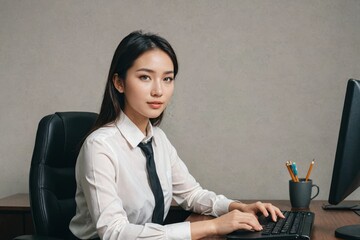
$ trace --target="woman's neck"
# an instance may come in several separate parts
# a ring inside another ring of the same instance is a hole
[[[149,123],[149,119],[145,117],[142,117],[129,115],[124,112],[129,119],[134,123],[145,136],[147,136],[147,128]]]

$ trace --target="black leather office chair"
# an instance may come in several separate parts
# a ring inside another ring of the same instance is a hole
[[[47,240],[64,239],[69,240],[76,239],[69,229],[69,223],[71,219],[75,214],[76,209],[75,196],[76,189],[75,170],[75,165],[78,153],[80,149],[82,141],[93,125],[98,115],[96,113],[82,112],[60,112],[46,116],[40,121],[37,132],[30,170],[30,181],[29,183],[30,203],[33,221],[35,227],[36,235],[26,235],[17,237],[13,240]],[[172,207],[165,221],[165,224],[173,223],[183,221],[189,216],[190,212],[185,211],[179,207]]]
[[[69,229],[69,223],[71,219],[75,214],[76,209],[75,196],[76,189],[75,170],[75,165],[78,153],[80,149],[82,141],[94,124],[97,117],[97,113],[83,112],[60,112],[46,116],[40,120],[37,132],[30,170],[29,192],[30,196],[30,203],[36,236],[21,236],[14,239],[76,239]]]

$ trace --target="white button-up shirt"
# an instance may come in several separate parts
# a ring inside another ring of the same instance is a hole
[[[84,239],[99,237],[103,239],[121,240],[142,239],[191,239],[190,223],[186,222],[164,225],[150,223],[155,204],[154,197],[149,184],[146,167],[146,158],[138,146],[139,142],[145,142],[153,136],[152,144],[157,171],[164,195],[165,211],[165,217],[168,212],[173,198],[183,209],[203,214],[218,216],[228,212],[228,206],[232,201],[221,195],[217,195],[213,192],[203,189],[190,173],[172,145],[162,130],[149,124],[147,137],[143,134],[131,120],[122,112],[119,119],[116,123],[100,128],[88,136],[81,149],[76,163],[76,176],[77,186],[76,199],[77,207],[76,214],[71,221],[70,226],[71,231],[79,238]]]

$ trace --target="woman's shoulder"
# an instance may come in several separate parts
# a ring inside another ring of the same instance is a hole
[[[89,134],[85,140],[85,143],[91,143],[100,141],[101,142],[111,138],[117,133],[117,130],[115,126],[111,125],[106,125],[108,126],[104,126],[94,131],[90,134]]]

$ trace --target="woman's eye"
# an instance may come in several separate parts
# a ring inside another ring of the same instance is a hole
[[[149,76],[144,75],[139,77],[141,80],[149,80],[150,79]]]
[[[168,77],[164,78],[165,83],[166,82],[170,82],[173,81],[173,78],[171,77]]]

